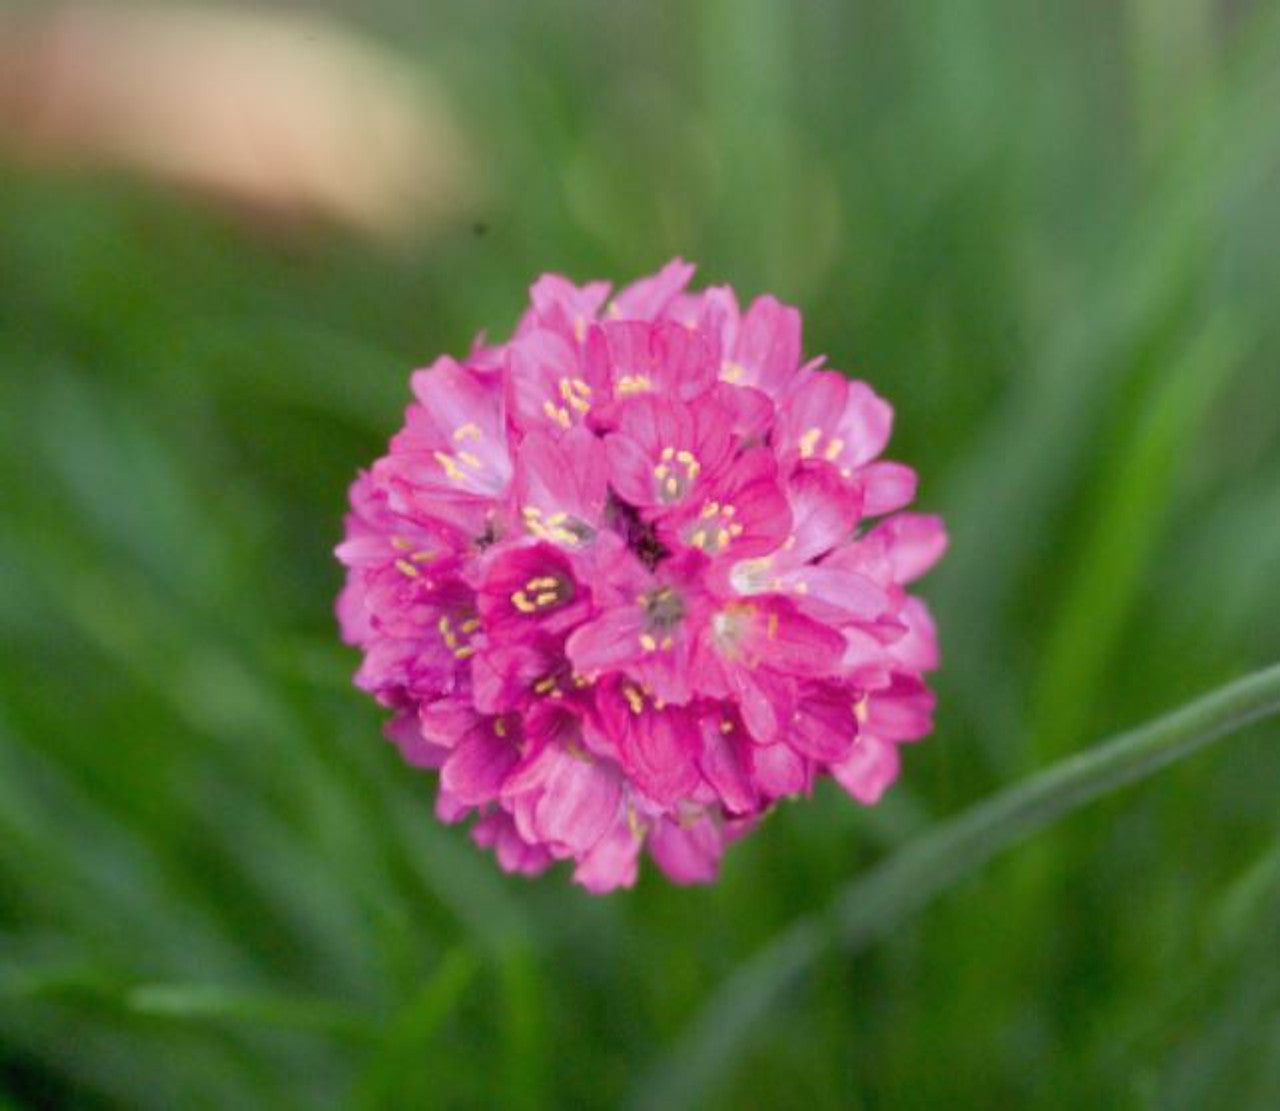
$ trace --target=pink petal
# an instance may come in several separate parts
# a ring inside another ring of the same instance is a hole
[[[649,833],[648,844],[650,854],[662,870],[674,881],[681,884],[707,883],[715,880],[724,847],[723,835],[710,819],[703,817],[687,825],[660,818]]]
[[[883,538],[895,582],[906,584],[924,575],[944,553],[948,545],[948,535],[940,517],[913,513],[900,513],[876,525],[868,539],[873,535]]]
[[[581,758],[561,753],[549,772],[535,812],[535,825],[542,841],[562,843],[578,854],[590,850],[605,834],[617,818],[622,796],[619,781],[597,765]]]
[[[479,805],[496,797],[507,775],[519,760],[518,750],[509,738],[497,736],[487,721],[471,731],[459,741],[443,765],[440,780],[443,787],[462,801],[471,805]]]
[[[876,803],[899,774],[900,759],[895,745],[868,733],[863,733],[857,738],[847,758],[831,767],[831,773],[844,789],[861,802],[868,805]]]
[[[588,852],[580,858],[574,872],[574,880],[589,891],[600,894],[622,887],[633,886],[637,877],[640,840],[625,819],[617,821],[612,829]]]
[[[864,467],[858,476],[863,495],[863,511],[866,516],[876,516],[893,512],[906,506],[914,499],[917,487],[917,476],[913,469],[902,464],[890,462],[877,462]]]

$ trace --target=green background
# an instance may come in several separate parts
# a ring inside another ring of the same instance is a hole
[[[737,964],[897,844],[1029,772],[1280,655],[1280,6],[1200,0],[1029,0],[380,3],[346,12],[361,30],[430,66],[456,105],[488,186],[474,212],[435,238],[376,248],[334,229],[277,237],[128,177],[63,178],[0,164],[0,1106],[100,1108],[613,1107],[630,1098]],[[922,508],[946,515],[953,551],[921,588],[939,618],[944,658],[936,735],[907,753],[904,778],[879,808],[863,810],[830,785],[780,810],[730,853],[717,886],[677,889],[646,870],[635,891],[593,899],[557,871],[535,882],[511,878],[431,815],[432,778],[407,769],[380,735],[381,711],[349,686],[357,657],[338,643],[331,610],[346,485],[399,424],[411,368],[510,328],[540,271],[627,281],[679,253],[700,263],[699,281],[775,293],[804,309],[807,349],[872,382],[898,410],[891,455],[920,468]],[[984,870],[867,954],[825,956],[752,1033],[705,1106],[745,1108],[1278,1108],[1280,1100],[1280,747],[1272,724],[1089,809]]]

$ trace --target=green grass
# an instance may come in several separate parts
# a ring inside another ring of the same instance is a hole
[[[906,4],[709,0],[701,4],[378,3],[361,8],[362,27],[433,65],[458,104],[489,181],[476,213],[434,240],[375,250],[334,232],[274,239],[156,189],[113,178],[59,180],[0,166],[0,1108],[610,1107],[640,1096],[642,1079],[697,1048],[698,1016],[755,953],[826,910],[882,857],[1020,778],[1280,657],[1280,135],[1280,19],[1272,3],[943,0]],[[677,890],[648,873],[634,892],[593,900],[556,873],[535,883],[509,878],[431,814],[432,786],[380,738],[380,711],[349,686],[356,657],[338,644],[331,612],[345,486],[399,423],[410,368],[512,324],[529,280],[545,269],[625,280],[679,253],[701,263],[700,280],[775,292],[806,310],[806,346],[874,383],[898,409],[892,455],[919,465],[923,507],[946,515],[954,550],[922,588],[938,615],[944,652],[937,734],[908,754],[905,777],[879,809],[860,810],[833,788],[782,809],[730,853],[718,886]],[[820,947],[734,1044],[699,1107],[1272,1109],[1280,1104],[1280,735],[1273,721],[1120,792],[1037,835],[860,949]]]

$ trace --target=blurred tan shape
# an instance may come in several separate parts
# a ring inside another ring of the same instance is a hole
[[[195,6],[67,6],[33,17],[0,19],[0,145],[27,162],[65,167],[121,166],[279,216],[329,218],[381,236],[436,223],[465,207],[473,191],[472,160],[440,92],[405,62],[318,15]]]

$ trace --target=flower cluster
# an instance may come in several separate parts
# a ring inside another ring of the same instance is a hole
[[[446,357],[411,377],[415,399],[385,455],[355,481],[340,557],[349,574],[337,607],[344,635],[365,653],[355,682],[395,712],[387,731],[411,765],[439,770],[438,815],[447,822],[478,814],[471,835],[510,871],[537,873],[558,859],[572,859],[575,880],[596,893],[634,883],[641,848],[676,882],[711,880],[725,847],[781,798],[808,792],[827,773],[860,802],[874,803],[899,772],[898,746],[930,731],[933,699],[920,674],[936,665],[935,633],[926,607],[903,589],[941,555],[947,539],[938,518],[899,512],[915,495],[914,471],[878,458],[889,437],[892,409],[866,385],[801,358],[800,314],[766,295],[742,312],[730,288],[686,291],[693,267],[678,260],[609,299],[609,287],[543,276],[510,343],[477,346],[462,363]]]

